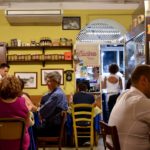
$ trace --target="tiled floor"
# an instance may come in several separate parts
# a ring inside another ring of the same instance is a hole
[[[98,144],[98,145],[96,148],[95,146],[93,150],[104,150],[103,143],[102,139],[100,137]],[[76,150],[75,147],[65,147],[63,148],[61,149],[63,150]],[[90,147],[79,147],[78,150],[90,150]],[[58,148],[46,148],[45,150],[58,150]],[[40,150],[44,150],[42,148],[37,149]]]

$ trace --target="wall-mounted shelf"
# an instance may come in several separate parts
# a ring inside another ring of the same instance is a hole
[[[29,50],[34,49],[59,49],[57,50],[62,49],[72,49],[73,47],[73,45],[68,45],[70,46],[7,46],[7,50],[14,50],[25,49]]]
[[[73,45],[68,45],[70,46],[7,46],[7,62],[10,63],[25,63],[30,62],[34,63],[42,62],[42,63],[44,67],[46,62],[50,63],[54,63],[54,64],[58,63],[58,64],[62,63],[67,64],[67,63],[72,65],[73,68]],[[17,51],[19,50],[20,52],[26,50],[34,50],[34,51],[38,50],[42,50],[42,54],[24,54],[9,54],[9,51],[14,51],[12,50]],[[59,53],[58,55],[58,51],[56,54],[53,52],[53,54],[45,54],[45,51],[49,51],[50,50],[59,50],[57,51],[64,50],[63,51],[63,53]],[[66,56],[66,52],[69,53],[68,52],[69,49],[70,56]],[[65,53],[65,49],[66,51]]]

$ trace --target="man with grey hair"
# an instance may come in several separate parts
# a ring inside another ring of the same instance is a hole
[[[66,96],[60,87],[61,77],[60,73],[56,71],[55,71],[48,73],[46,77],[46,81],[49,91],[49,92],[44,95],[41,100],[41,106],[39,112],[40,118],[41,116],[43,123],[42,121],[42,126],[38,128],[36,132],[37,132],[37,136],[54,136],[59,134],[60,124],[60,116],[62,111],[66,111],[68,109],[68,105]]]
[[[149,139],[150,133],[150,66],[148,65],[140,65],[136,67],[131,76],[131,85],[130,89],[128,89],[119,96],[115,105],[111,113],[108,124],[117,126],[119,137],[120,142],[121,150],[149,150],[150,148],[150,143]]]

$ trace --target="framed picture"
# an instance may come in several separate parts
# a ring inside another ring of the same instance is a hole
[[[41,85],[46,85],[46,78],[47,74],[54,71],[58,71],[60,73],[61,77],[61,83],[59,84],[63,85],[64,83],[64,76],[63,71],[65,70],[61,69],[41,69]]]
[[[16,72],[13,74],[17,77],[18,77],[23,80],[25,84],[24,87],[26,89],[30,89],[34,88],[32,89],[37,88],[37,72]]]
[[[63,17],[62,25],[62,29],[65,30],[80,30],[81,26],[81,21],[80,17]]]

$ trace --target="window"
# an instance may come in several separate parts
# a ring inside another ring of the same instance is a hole
[[[114,46],[112,45],[105,45],[101,46],[101,52],[102,68],[102,73],[106,73],[110,72],[108,70],[110,64],[114,63],[118,64],[119,68],[120,68],[120,72],[123,73],[124,71],[124,64],[123,59],[124,61],[123,45]]]

